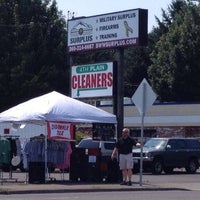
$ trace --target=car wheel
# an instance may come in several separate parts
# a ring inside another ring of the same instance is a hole
[[[196,160],[192,159],[188,162],[188,166],[186,168],[186,172],[191,174],[196,173],[198,166],[197,168],[197,164]]]
[[[163,170],[163,164],[161,159],[158,159],[154,160],[154,161],[152,165],[152,173],[155,174],[161,174]]]

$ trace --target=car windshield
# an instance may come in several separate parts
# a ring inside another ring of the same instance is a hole
[[[99,141],[97,141],[89,139],[84,139],[82,140],[81,140],[79,144],[76,146],[79,148],[99,148]]]
[[[167,142],[167,140],[165,139],[151,139],[147,141],[144,146],[146,148],[156,148],[157,149],[164,148]]]

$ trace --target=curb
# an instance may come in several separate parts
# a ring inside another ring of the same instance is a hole
[[[19,194],[32,194],[51,193],[77,193],[96,192],[113,192],[132,191],[170,191],[174,190],[187,191],[191,191],[189,190],[184,188],[168,187],[159,187],[157,186],[153,187],[149,187],[145,186],[147,187],[143,187],[121,188],[89,188],[83,189],[85,188],[69,189],[55,189],[57,190],[52,189],[38,190],[34,189],[22,190],[13,190],[8,189],[2,190],[0,191],[0,195],[4,195]]]

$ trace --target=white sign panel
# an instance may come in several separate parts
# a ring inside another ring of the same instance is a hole
[[[131,10],[95,16],[76,19],[76,18],[68,21],[68,51],[71,52],[83,51],[115,47],[137,45],[139,41],[139,14],[141,9],[134,9],[136,10]]]
[[[70,139],[74,139],[73,136],[73,127],[71,123],[59,122],[48,122],[47,125],[48,134],[48,138],[55,138]]]
[[[138,109],[140,113],[140,114],[144,114],[151,105],[153,104],[157,97],[156,95],[149,84],[145,78],[143,80],[137,89],[132,97],[132,100],[134,104],[135,104]]]
[[[113,94],[113,64],[114,63],[110,62],[108,63],[104,63],[90,64],[86,65],[72,66],[71,89],[71,94],[72,98],[82,98],[95,97],[99,97],[112,96]]]

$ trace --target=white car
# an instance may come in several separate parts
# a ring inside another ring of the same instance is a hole
[[[115,146],[116,141],[106,141],[98,140],[94,140],[91,138],[85,138],[81,140],[78,145],[75,146],[78,148],[85,148],[87,152],[89,148],[90,149],[99,149],[101,153],[101,156],[111,156],[113,150]]]

